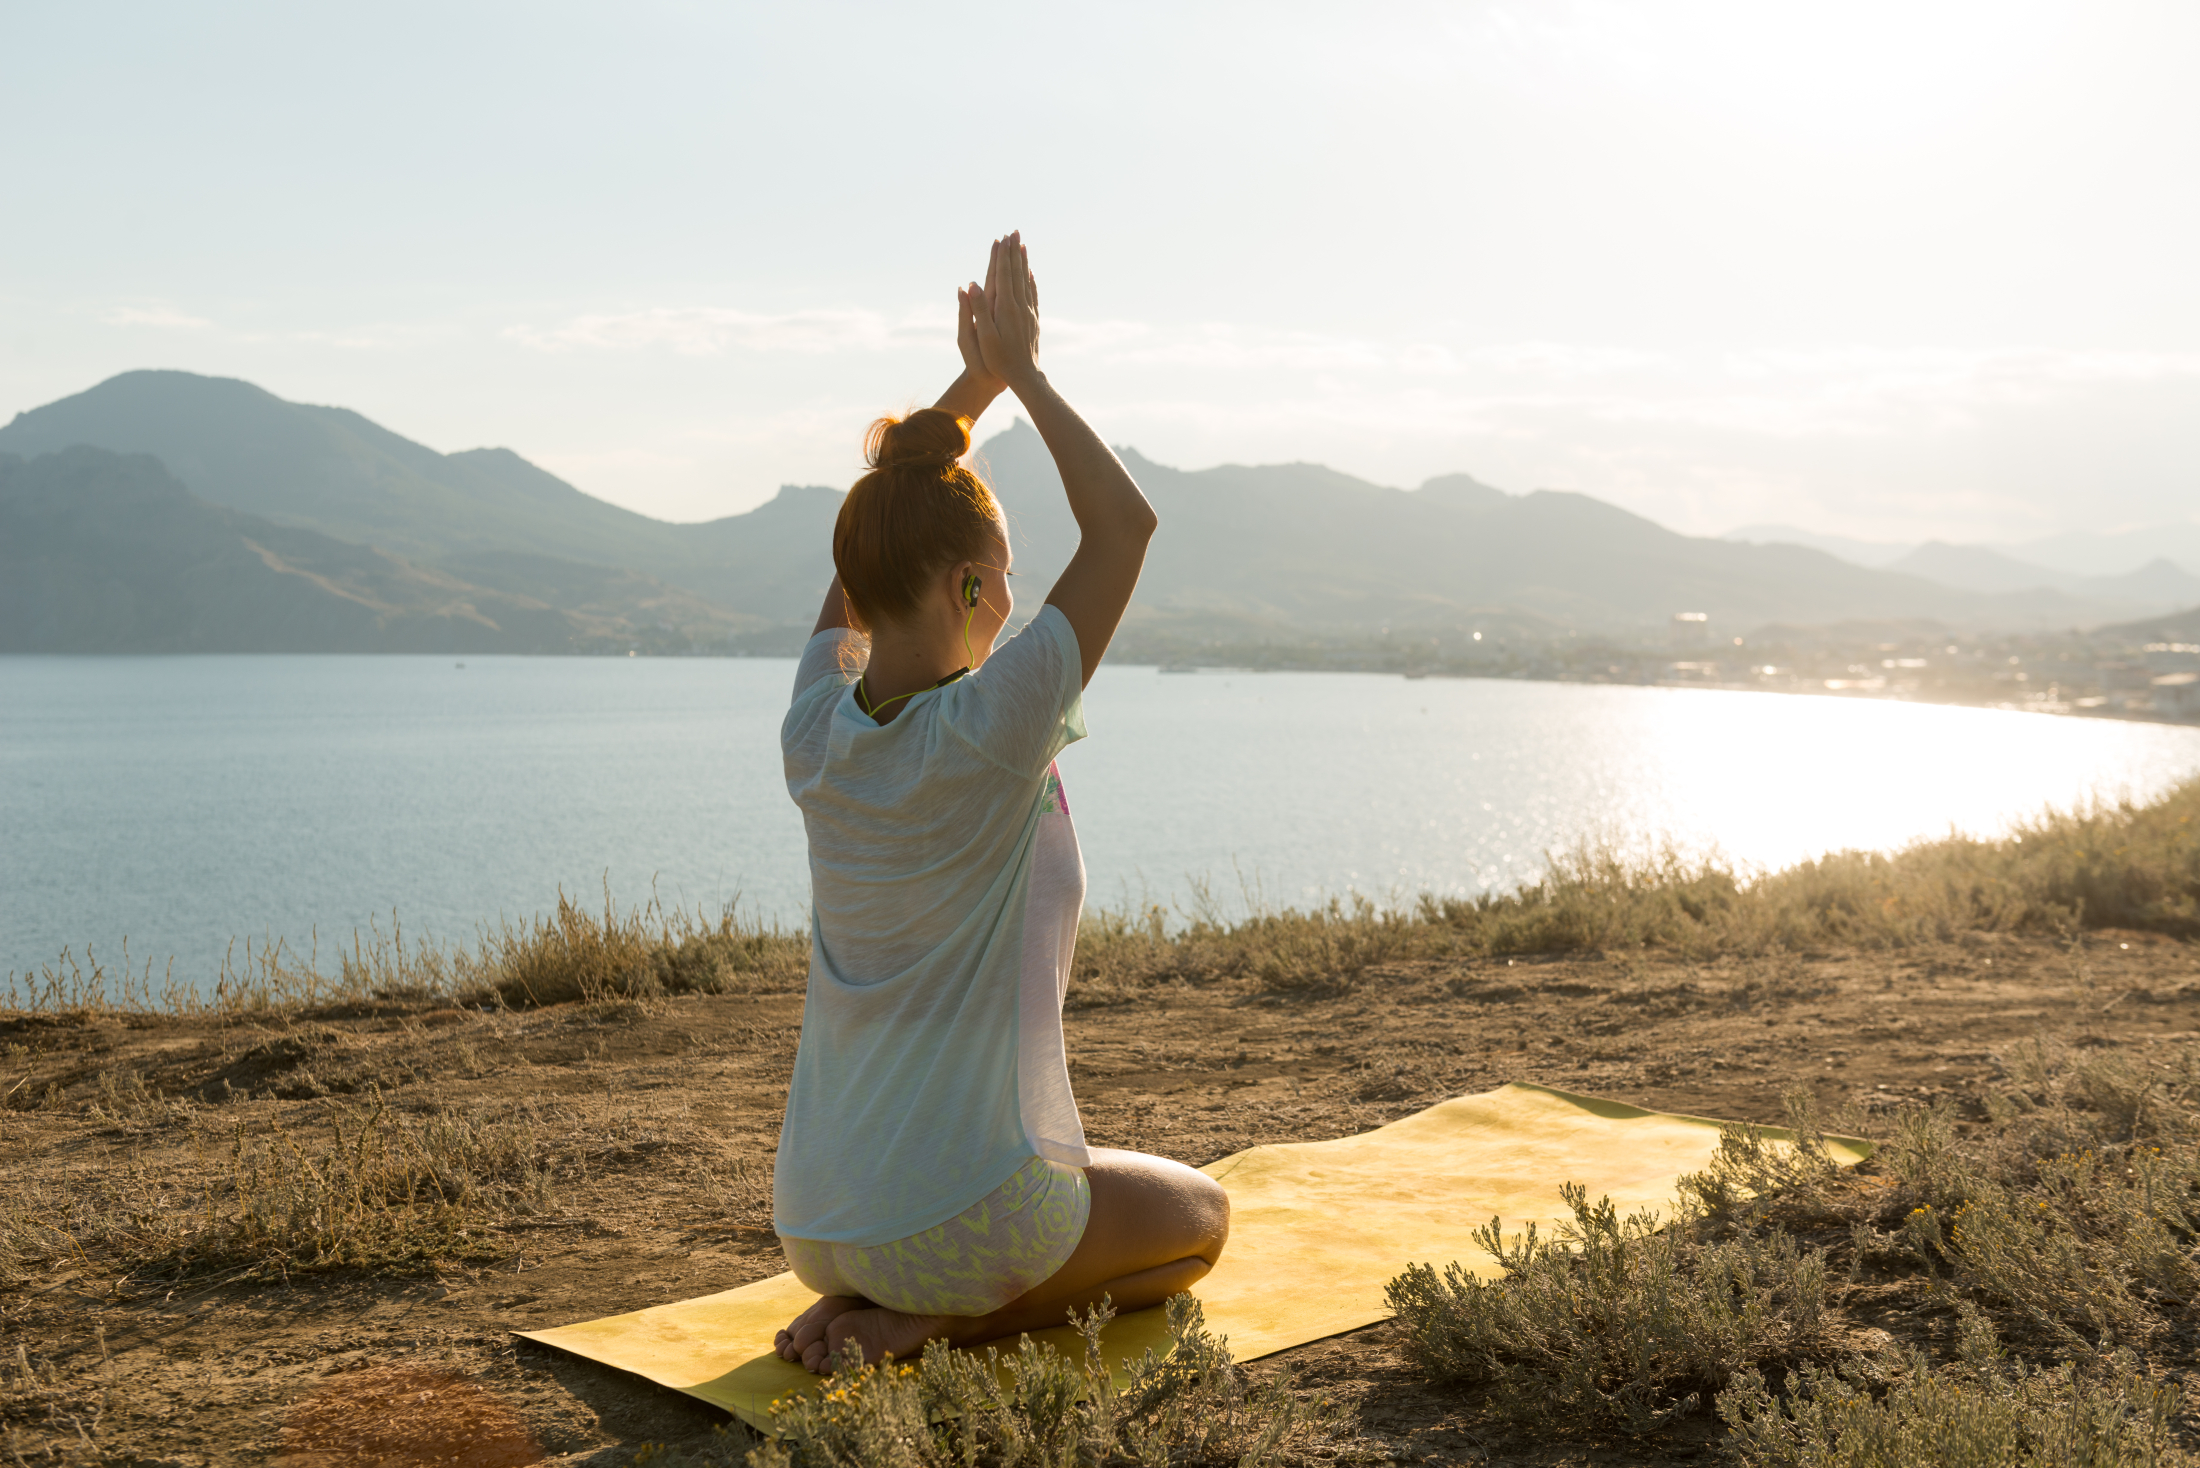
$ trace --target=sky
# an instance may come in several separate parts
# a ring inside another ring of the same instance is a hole
[[[1769,0],[1407,4],[618,4],[167,5],[11,0],[0,121],[10,185],[0,245],[0,419],[141,366],[243,377],[289,400],[344,405],[439,450],[508,446],[595,495],[665,519],[700,520],[753,508],[784,483],[850,483],[867,420],[929,399],[954,375],[953,288],[981,273],[990,237],[1022,228],[1040,281],[1048,375],[1108,439],[1177,467],[1310,460],[1399,487],[1462,470],[1506,490],[1579,489],[1694,534],[1769,520],[1871,539],[2002,540],[2193,518],[2200,489],[2200,6],[2125,0],[1792,4]]]

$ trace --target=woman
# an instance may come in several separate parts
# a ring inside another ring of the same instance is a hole
[[[1157,518],[1121,463],[1054,390],[1037,365],[1037,291],[1019,235],[995,241],[985,283],[958,291],[958,340],[965,371],[933,408],[874,424],[866,448],[871,470],[849,492],[834,531],[835,578],[803,658],[782,738],[788,784],[807,824],[813,885],[813,951],[803,1028],[775,1170],[775,1224],[793,1272],[821,1297],[777,1336],[780,1355],[821,1372],[851,1339],[869,1360],[915,1354],[931,1338],[962,1345],[1055,1325],[1108,1296],[1119,1311],[1147,1307],[1189,1287],[1212,1268],[1228,1235],[1228,1203],[1219,1185],[1180,1162],[1086,1145],[1066,1073],[1060,1017],[1086,879],[1053,757],[1084,732],[1080,700],[1132,595]],[[993,645],[1012,609],[1007,524],[987,487],[960,464],[973,422],[1004,388],[1015,393],[1053,455],[1082,539],[1032,622],[996,650]]]

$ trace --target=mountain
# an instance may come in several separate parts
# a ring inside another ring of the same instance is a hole
[[[658,522],[592,498],[502,449],[443,455],[382,428],[350,410],[286,402],[246,382],[170,371],[125,372],[77,395],[20,414],[0,432],[0,450],[28,458],[77,445],[156,456],[193,493],[212,503],[411,557],[429,558],[459,550],[490,548],[640,565],[663,528]]]
[[[1784,524],[1755,524],[1728,531],[1723,539],[1756,543],[1784,543],[1809,546],[1864,566],[1908,570],[1970,589],[1985,589],[1981,581],[2009,590],[2049,584],[2067,590],[2090,583],[2122,583],[2100,592],[2112,599],[2129,595],[2145,601],[2190,596],[2181,583],[2170,584],[2155,568],[2165,566],[2177,574],[2200,566],[2200,523],[2174,522],[2115,533],[2068,532],[2018,543],[1997,545],[1956,545],[1935,541],[1921,545],[1871,541],[1823,534]],[[2023,581],[2002,569],[2002,562],[2025,567]],[[1979,557],[1952,558],[1950,551],[1983,553]]]
[[[800,645],[831,572],[830,534],[841,491],[791,485],[751,512],[696,525],[661,522],[599,501],[503,448],[439,454],[343,409],[289,403],[247,383],[173,372],[129,372],[0,427],[0,453],[50,455],[80,446],[158,458],[191,499],[195,544],[232,562],[249,541],[268,574],[315,574],[377,620],[372,631],[352,611],[336,646],[364,646],[436,607],[465,605],[500,637],[525,623],[539,648],[645,639],[652,645],[786,651]],[[1919,547],[1909,568],[1868,569],[1809,546],[1691,538],[1583,494],[1546,490],[1514,495],[1458,473],[1404,491],[1306,463],[1180,470],[1119,450],[1163,518],[1129,622],[1175,637],[1228,636],[1507,626],[1566,632],[1661,636],[1674,612],[1706,612],[1720,638],[1764,625],[1923,618],[1973,630],[2063,628],[2125,618],[2186,597],[2197,582],[2167,564],[2110,581],[2064,578],[1965,547]],[[977,453],[1012,519],[1021,604],[1035,609],[1075,546],[1076,534],[1051,458],[1030,425],[1015,419]],[[116,596],[122,571],[175,578],[121,521],[97,519],[103,493],[89,467],[77,476],[89,516],[116,539],[111,570],[100,570],[90,521],[60,549]],[[44,576],[41,594],[67,599],[59,582]],[[191,615],[219,620],[210,602]],[[528,622],[539,611],[567,621]]]
[[[1990,547],[1931,541],[1892,564],[1889,569],[1913,574],[1961,589],[1992,594],[2048,588],[2096,606],[2109,615],[2123,617],[2155,614],[2200,603],[2200,579],[2162,557],[2119,576],[2085,576],[2025,563]]]
[[[1916,549],[1913,544],[1870,541],[1809,531],[1789,524],[1750,524],[1727,532],[1721,539],[1758,544],[1793,544],[1819,550],[1859,565],[1874,568],[1886,567]]]
[[[1890,569],[1920,576],[1965,590],[1993,593],[2019,591],[2078,579],[2022,562],[1986,546],[1953,544],[1937,540],[1926,542],[1890,563]]]
[[[1913,575],[1858,567],[1814,548],[1687,537],[1586,495],[1548,490],[1513,496],[1457,475],[1410,491],[1377,486],[1317,465],[1228,466],[1188,472],[1153,463],[1131,449],[1118,449],[1164,523],[1151,551],[1132,618],[1185,619],[1226,614],[1272,625],[1356,630],[1463,625],[1497,608],[1520,610],[1581,631],[1655,633],[1678,611],[1705,611],[1716,628],[1744,632],[1763,623],[1925,618],[1970,627],[2064,627],[2102,618],[2103,608],[2053,589],[1983,596]],[[1049,584],[1075,546],[1076,532],[1043,441],[1019,419],[982,446],[982,459],[1010,516],[1022,597]]]
[[[2084,576],[2117,576],[2141,568],[2158,559],[2166,559],[2182,567],[2200,571],[2200,523],[2181,521],[2116,532],[2067,532],[1999,547],[2011,556],[2066,573]]]
[[[534,596],[472,584],[364,546],[206,503],[191,494],[156,458],[78,446],[27,461],[0,453],[0,652],[352,652],[523,653],[601,651],[661,643],[664,639],[619,617],[567,611]]]
[[[349,410],[287,402],[247,382],[174,371],[132,371],[62,400],[22,413],[0,430],[0,451],[28,458],[79,445],[157,457],[191,492],[209,503],[379,549],[419,564],[461,566],[483,553],[512,553],[629,569],[688,590],[730,611],[777,620],[794,584],[815,588],[831,577],[829,543],[814,534],[822,506],[839,498],[833,490],[790,487],[761,509],[699,526],[669,524],[595,499],[504,448],[442,454],[404,438]],[[798,618],[806,629],[815,606]]]

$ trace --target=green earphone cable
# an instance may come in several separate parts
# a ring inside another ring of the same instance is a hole
[[[971,670],[966,667],[954,671],[930,685],[886,700],[878,704],[866,706],[863,693],[863,679],[858,680],[855,691],[858,706],[868,715],[875,719],[879,710],[922,693],[939,689],[967,674]]]
[[[931,685],[889,699],[875,705],[866,706],[863,694],[863,680],[859,678],[855,692],[858,706],[875,721],[879,710],[921,693],[942,687],[969,672],[971,664],[975,661],[970,636],[979,596],[983,583],[981,578],[971,575],[965,578],[962,589],[968,610],[963,631],[966,654],[966,665]]]

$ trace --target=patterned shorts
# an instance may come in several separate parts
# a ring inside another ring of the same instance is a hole
[[[1090,1213],[1090,1185],[1083,1170],[1035,1156],[992,1193],[947,1222],[895,1242],[866,1246],[781,1237],[783,1252],[799,1282],[820,1294],[858,1297],[904,1313],[982,1316],[1000,1308],[1058,1272],[1080,1241]]]

